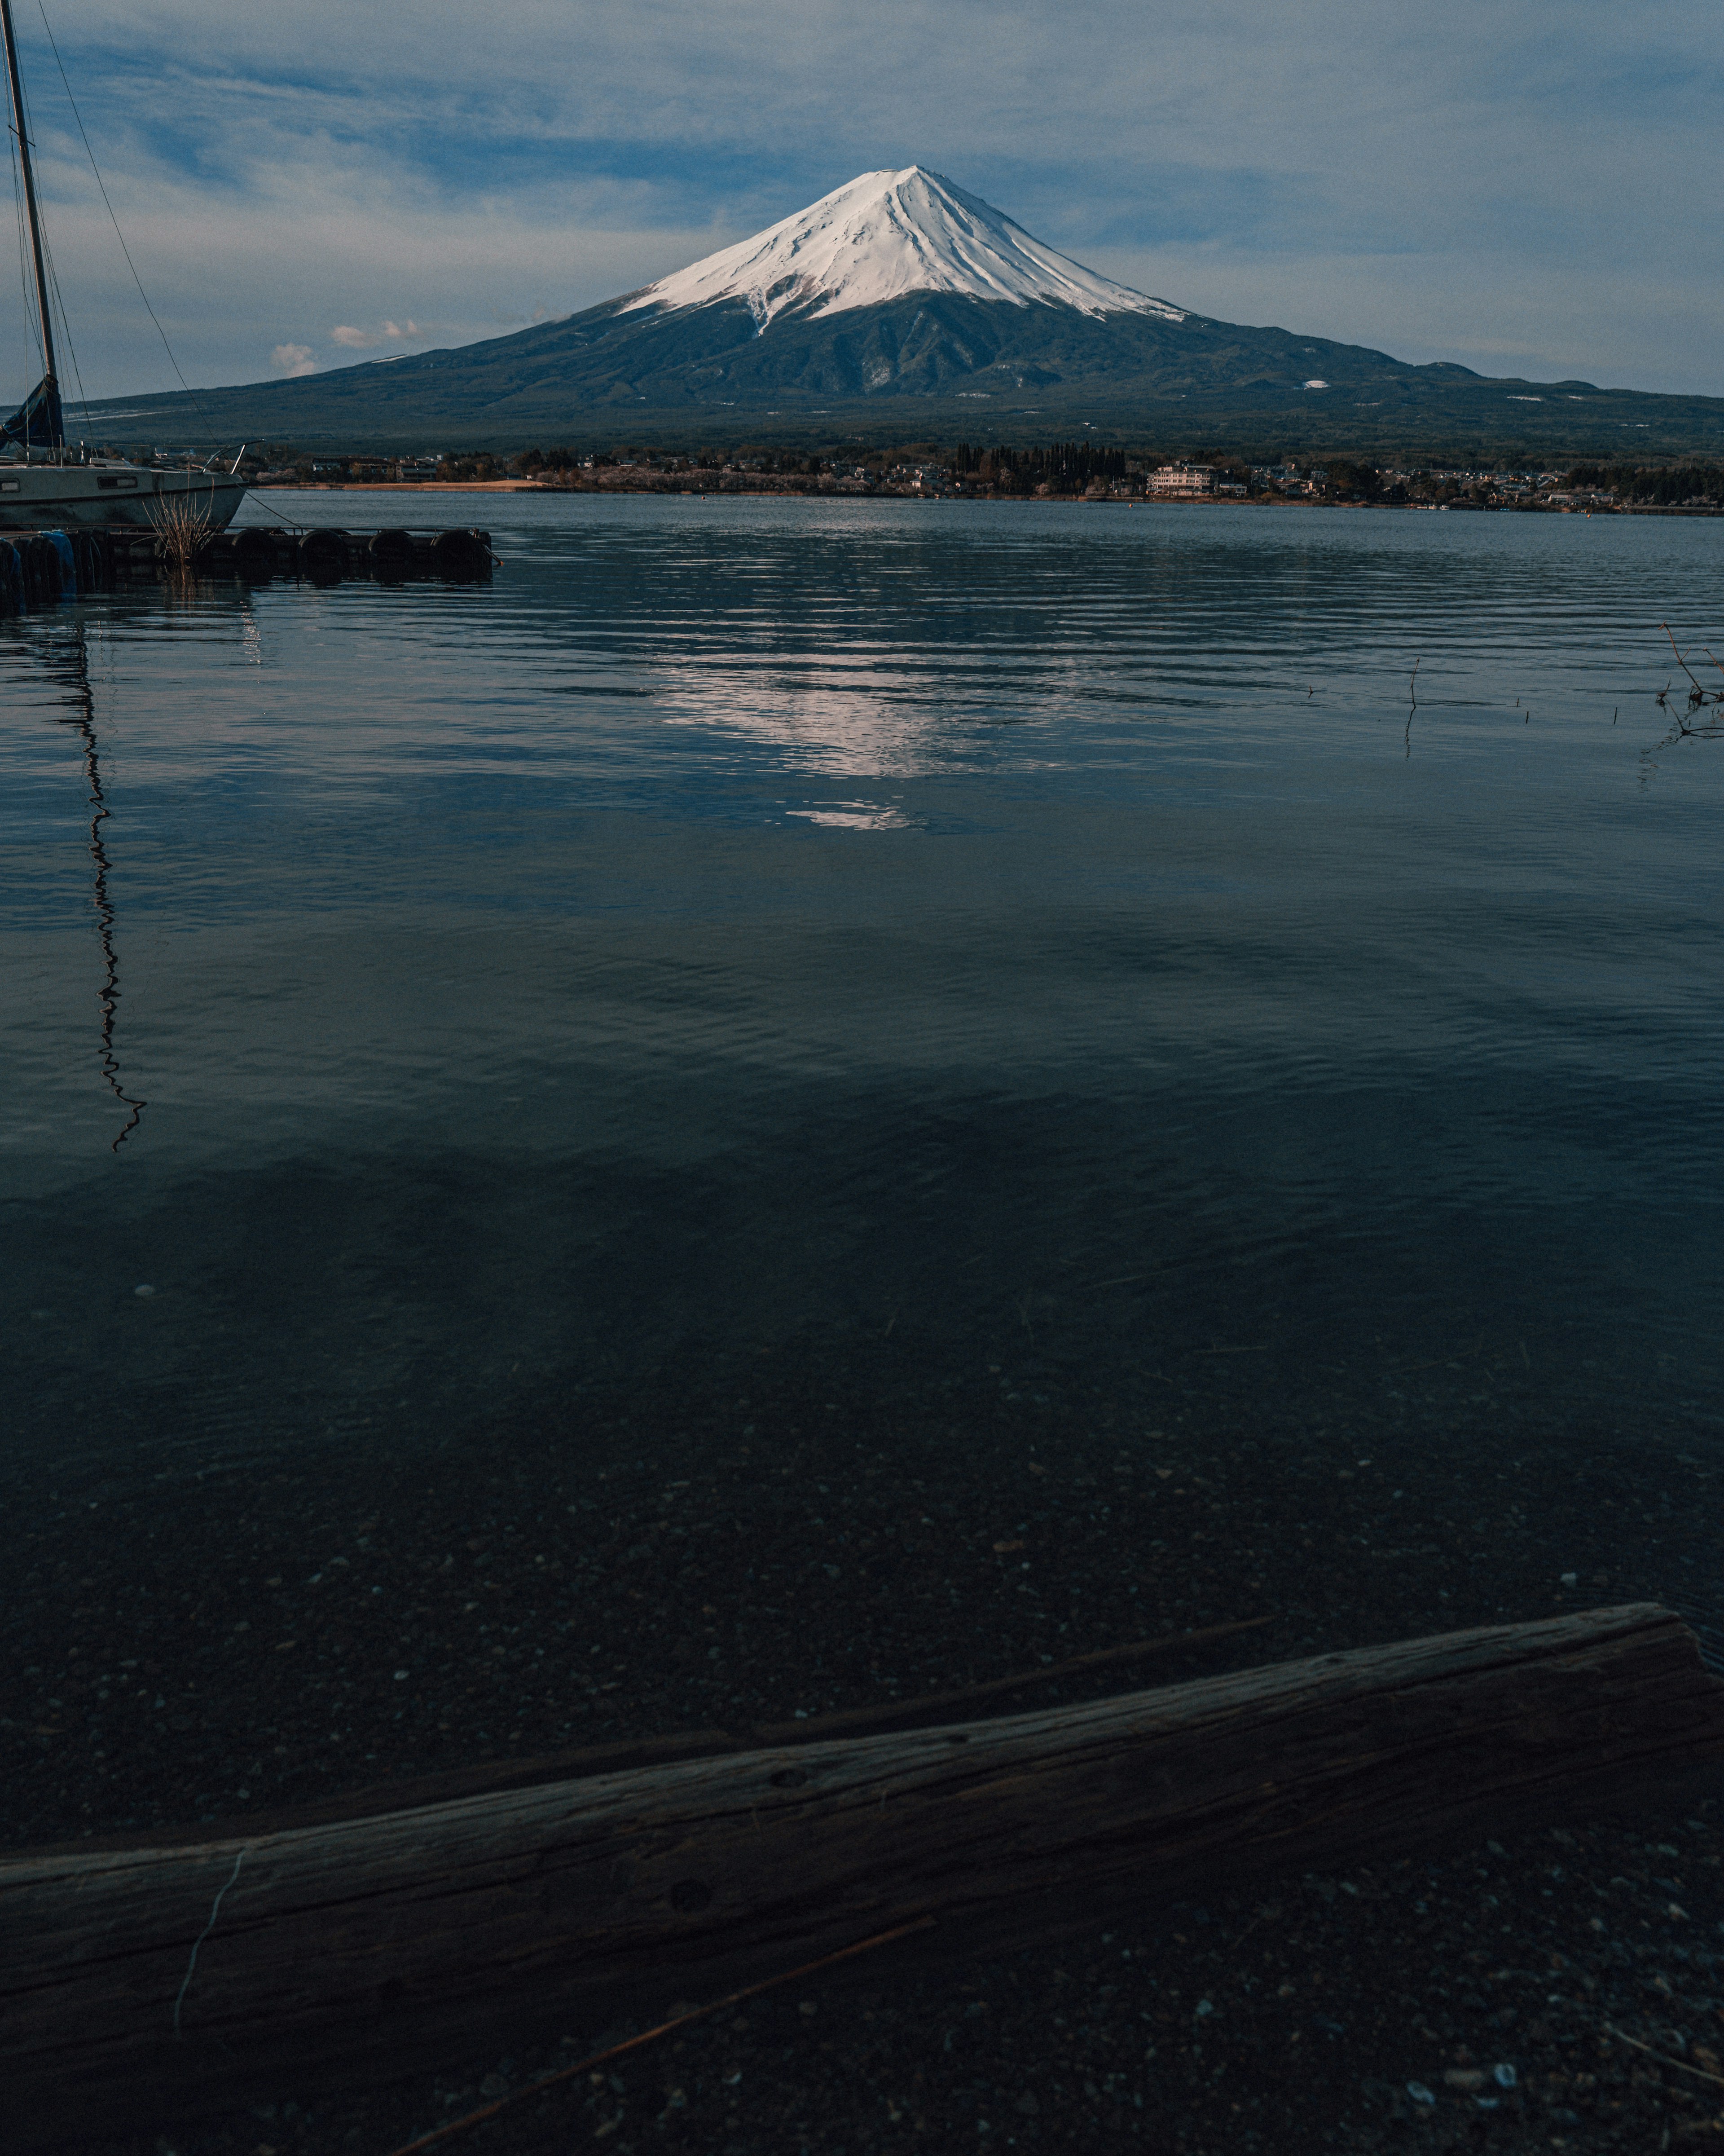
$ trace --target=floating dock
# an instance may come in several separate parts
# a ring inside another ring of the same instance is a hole
[[[179,575],[264,583],[280,577],[323,587],[358,579],[389,583],[428,579],[471,583],[489,578],[494,560],[488,531],[454,528],[421,533],[394,527],[367,532],[320,526],[302,531],[249,526],[216,532],[182,553],[173,546],[174,536],[138,526],[107,526],[49,531],[0,531],[0,617],[133,583]]]

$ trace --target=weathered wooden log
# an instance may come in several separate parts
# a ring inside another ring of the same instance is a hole
[[[299,2073],[327,2091],[459,2033],[469,2049],[531,2003],[599,2010],[644,1979],[694,1998],[929,1913],[947,1927],[985,1914],[1030,1938],[1095,1896],[1185,1891],[1206,1871],[1350,1862],[1372,1850],[1419,1848],[1460,1827],[1562,1801],[1574,1810],[1665,1786],[1676,1773],[1724,1763],[1724,1684],[1706,1672],[1688,1628],[1656,1605],[1634,1605],[1317,1657],[1084,1705],[928,1730],[736,1752],[366,1816],[169,1846],[37,1854],[0,1863],[0,2084],[19,2132],[67,2133],[109,2105],[136,2119],[172,2091],[176,2117],[246,2098]]]

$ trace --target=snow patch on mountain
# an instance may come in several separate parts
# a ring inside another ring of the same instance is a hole
[[[1152,314],[1173,321],[1186,319],[1182,311],[1101,276],[1042,244],[988,202],[915,165],[901,171],[865,173],[810,206],[735,246],[714,254],[630,296],[618,311],[689,309],[737,297],[747,300],[761,331],[779,314],[793,310],[807,319],[880,304],[919,291],[945,292],[1020,305],[1053,301],[1094,316],[1124,312]]]

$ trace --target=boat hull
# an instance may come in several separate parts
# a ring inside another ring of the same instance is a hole
[[[0,465],[0,530],[62,528],[74,526],[152,526],[182,509],[203,520],[212,532],[227,527],[248,490],[245,480],[227,475],[115,465]]]

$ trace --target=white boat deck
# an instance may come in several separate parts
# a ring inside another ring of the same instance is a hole
[[[182,509],[206,521],[210,531],[223,529],[230,522],[247,490],[245,480],[225,472],[139,465],[116,459],[69,460],[0,462],[0,529],[34,529],[77,525],[154,526]]]

